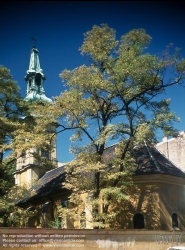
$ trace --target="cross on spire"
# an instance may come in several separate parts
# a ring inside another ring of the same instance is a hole
[[[37,40],[34,36],[32,37],[33,43],[33,47],[35,47]]]

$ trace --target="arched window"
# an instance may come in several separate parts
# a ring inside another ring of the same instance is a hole
[[[133,219],[134,229],[144,229],[144,216],[142,214],[138,213],[134,215]]]
[[[176,228],[174,227],[178,228],[179,227],[178,222],[178,215],[175,213],[173,213],[172,216],[172,228]]]

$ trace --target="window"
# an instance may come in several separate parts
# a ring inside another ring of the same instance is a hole
[[[45,157],[45,158],[49,159],[49,151],[47,150],[41,149],[41,156]]]
[[[138,213],[134,215],[133,219],[134,229],[144,229],[144,216],[142,214]]]
[[[175,213],[173,213],[172,216],[172,228],[178,228],[179,224],[178,226],[178,215]]]
[[[21,156],[22,158],[22,163],[25,163],[26,161],[26,152],[24,150]]]
[[[31,79],[29,79],[29,87],[31,87]]]
[[[68,206],[68,199],[64,199],[61,203],[62,208],[67,208]]]
[[[35,79],[37,87],[38,86],[42,85],[41,84],[41,75],[39,74],[37,74]]]

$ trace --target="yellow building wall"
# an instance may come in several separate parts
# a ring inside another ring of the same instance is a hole
[[[20,184],[22,185],[27,184],[27,175],[26,171],[25,171],[21,173],[20,176]]]
[[[144,219],[144,228],[147,229],[155,229],[155,230],[159,228],[160,214],[156,211],[159,211],[159,189],[157,185],[146,184],[142,183],[144,184],[135,184],[126,191],[127,197],[126,201],[119,202],[112,207],[111,210],[116,211],[114,212],[119,211],[119,214],[116,219],[112,224],[111,226],[112,228],[127,229],[134,229],[133,218],[135,214],[139,213],[143,215]]]
[[[184,178],[164,175],[160,175],[155,175],[137,176],[133,178],[133,184],[126,192],[128,198],[123,201],[118,201],[111,207],[109,211],[119,212],[117,216],[110,226],[116,229],[134,229],[134,225],[133,220],[135,214],[139,213],[143,215],[144,219],[144,229],[151,230],[172,230],[172,214],[177,212],[179,223],[179,230],[185,230],[185,183]],[[57,211],[57,207],[61,205],[63,200],[68,197],[68,193],[61,193],[61,196],[57,198],[53,197],[54,198],[50,197],[51,203],[51,208],[48,212],[47,219],[47,227],[50,221],[56,219]],[[68,217],[66,221],[66,228],[80,228],[80,220],[76,220],[76,221],[72,218]],[[86,220],[86,228],[92,228],[91,219],[91,212],[86,213],[87,222]],[[41,213],[38,213],[41,222],[42,218]],[[85,202],[86,195],[84,195],[83,199]],[[38,205],[40,206],[39,211],[43,204]],[[83,212],[87,212],[85,207]],[[87,210],[90,211],[90,209],[88,206]]]

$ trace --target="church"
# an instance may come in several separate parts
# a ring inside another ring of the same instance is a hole
[[[154,147],[144,142],[134,148],[134,156],[136,160],[137,166],[133,174],[133,184],[128,193],[129,198],[120,204],[117,208],[120,212],[115,221],[114,228],[127,229],[169,230],[175,229],[178,230],[185,230],[185,168],[182,161],[183,157],[176,159],[175,152],[172,157],[172,151],[167,140],[160,144],[160,143]],[[36,214],[28,220],[28,227],[51,227],[51,222],[56,220],[58,205],[64,208],[69,206],[68,199],[70,191],[61,186],[65,179],[65,166],[57,164],[56,145],[55,141],[53,153],[49,156],[51,161],[55,162],[55,169],[44,167],[39,163],[34,158],[32,153],[37,151],[40,155],[48,153],[38,149],[32,148],[17,160],[16,170],[14,174],[15,180],[15,184],[19,185],[36,183],[31,188],[35,193],[19,201],[17,205],[28,210],[35,210]],[[53,101],[45,95],[44,86],[45,75],[40,67],[38,52],[34,45],[31,52],[29,68],[25,77],[27,84],[27,89],[25,101],[43,100],[47,102]],[[85,228],[89,229],[93,228],[89,218],[90,214],[89,207],[85,207],[84,214],[84,221],[74,221],[70,218],[66,219],[59,217],[61,228]],[[107,165],[114,157],[115,145],[106,148],[104,155]],[[184,133],[180,133],[181,143],[181,153],[184,149],[183,147],[185,139]],[[174,138],[173,145],[179,138]],[[173,152],[177,147],[173,146]]]

